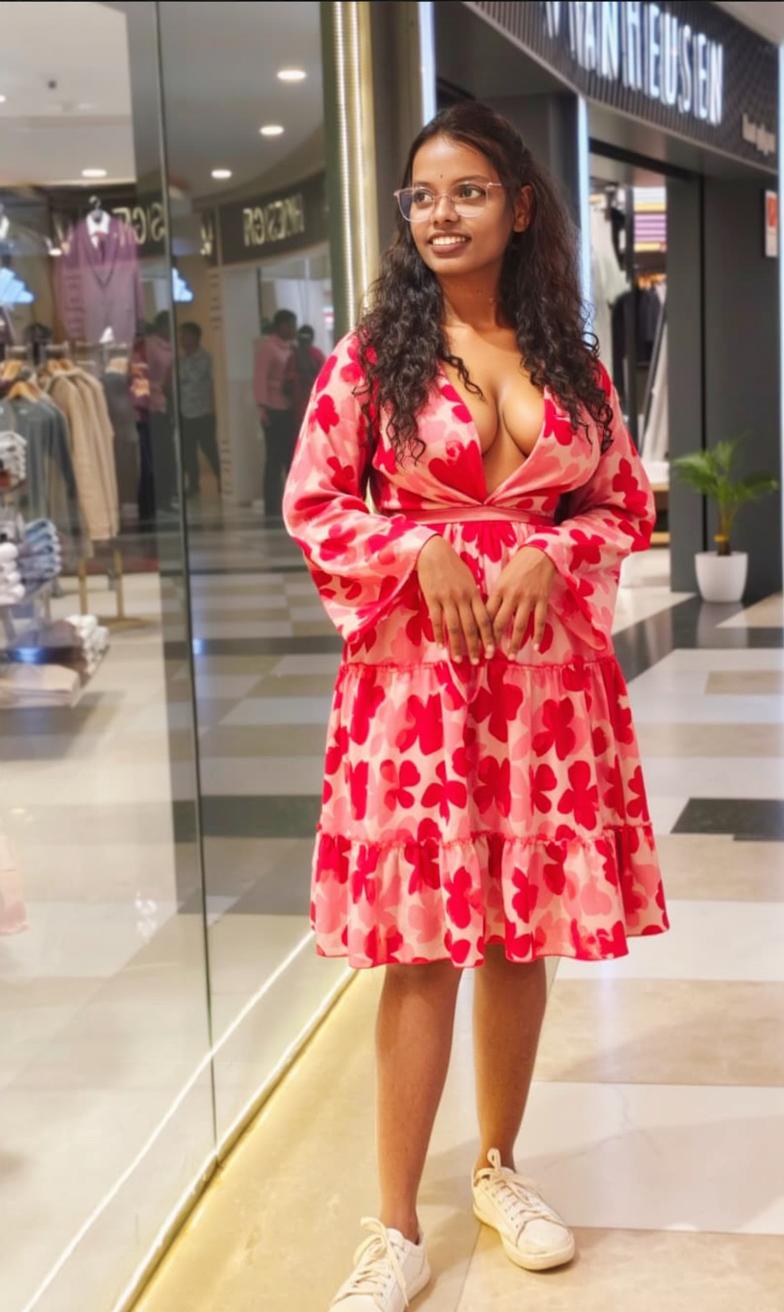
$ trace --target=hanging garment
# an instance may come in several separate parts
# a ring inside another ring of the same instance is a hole
[[[320,955],[345,956],[354,967],[448,959],[460,967],[482,964],[486,943],[504,943],[507,958],[524,962],[549,954],[595,959],[625,955],[628,936],[662,932],[668,923],[627,690],[612,647],[611,632],[620,565],[626,554],[647,547],[655,518],[652,494],[605,370],[601,382],[613,409],[612,446],[602,455],[596,423],[575,430],[553,391],[545,389],[544,427],[529,458],[490,493],[471,411],[441,372],[418,419],[424,454],[399,466],[383,430],[371,457],[356,388],[362,377],[353,334],[340,341],[318,378],[299,437],[284,497],[285,526],[301,547],[327,612],[345,641],[329,722],[323,803],[314,850],[311,919]],[[485,599],[509,560],[523,544],[539,548],[557,567],[540,651],[533,651],[530,634],[514,659],[499,650],[476,666],[454,659],[437,645],[415,571],[419,552],[436,531],[466,560]],[[371,513],[364,499],[368,483],[378,513]]]
[[[613,243],[611,226],[603,211],[592,206],[590,213],[592,298],[594,307],[593,329],[599,340],[599,356],[607,368],[611,368],[612,354],[611,307],[628,288],[628,279],[618,262]]]
[[[113,436],[109,423],[108,432],[93,401],[94,394],[89,384],[94,383],[100,393],[100,385],[81,369],[49,375],[44,381],[50,396],[67,420],[73,465],[81,510],[92,542],[108,541],[117,535],[119,524],[116,477],[112,478],[113,454]]]
[[[114,369],[110,366],[106,371],[102,381],[114,440],[114,456],[119,500],[122,507],[131,506],[137,501],[140,467],[139,434],[135,408],[130,386],[130,375],[128,370]]]
[[[90,546],[81,512],[66,420],[60,410],[46,399],[32,401],[21,399],[0,402],[0,427],[13,428],[25,437],[27,478],[19,498],[20,511],[28,518],[47,518],[53,521],[58,531],[66,559],[70,561],[89,553]]]
[[[93,342],[104,340],[109,328],[116,342],[133,342],[139,321],[143,319],[143,300],[136,239],[133,230],[119,218],[111,215],[103,243],[93,240],[86,219],[76,223],[63,247],[63,253],[54,263],[54,284],[58,312],[69,340]]]

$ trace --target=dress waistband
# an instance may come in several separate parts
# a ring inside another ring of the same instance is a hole
[[[446,523],[488,520],[521,522],[543,527],[552,525],[554,520],[516,507],[507,507],[476,504],[474,505],[448,505],[437,507],[419,509],[409,508],[396,512],[417,523]]]

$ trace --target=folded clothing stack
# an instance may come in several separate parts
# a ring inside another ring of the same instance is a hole
[[[53,665],[33,665],[9,663],[0,667],[0,709],[16,709],[71,706],[75,703],[81,688],[79,673],[74,669]]]
[[[106,627],[99,625],[97,618],[92,615],[76,615],[67,617],[65,623],[70,626],[76,636],[77,644],[81,650],[81,659],[76,662],[76,667],[88,677],[93,674],[109,645],[109,633]]]
[[[16,545],[9,541],[1,541],[0,546],[0,605],[15,605],[24,598],[25,590],[19,568],[18,549]]]
[[[59,575],[62,570],[62,551],[57,530],[52,522],[46,519],[38,519],[25,524],[24,539],[19,548],[19,569],[23,583],[28,590]]]
[[[13,488],[24,482],[26,477],[26,439],[13,431],[0,432],[0,488]]]

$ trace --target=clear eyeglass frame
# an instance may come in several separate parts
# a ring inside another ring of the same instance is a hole
[[[462,183],[448,192],[436,193],[425,187],[410,187],[398,189],[393,193],[396,199],[403,218],[410,223],[426,222],[430,219],[439,200],[446,196],[458,216],[464,218],[471,218],[485,210],[492,188],[504,188],[504,183],[492,181],[485,183]],[[412,216],[411,209],[413,197],[417,192],[423,192],[431,197],[431,202],[423,213]],[[455,196],[455,192],[468,186],[481,194],[472,199],[465,197]]]

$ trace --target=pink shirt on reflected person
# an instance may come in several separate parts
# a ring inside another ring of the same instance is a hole
[[[276,410],[291,410],[292,401],[284,392],[282,386],[285,372],[292,350],[292,344],[272,332],[263,337],[256,347],[253,378],[254,399],[257,405]]]

